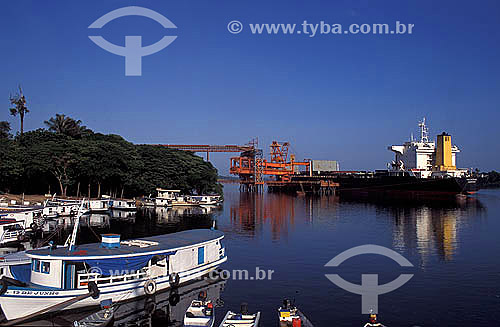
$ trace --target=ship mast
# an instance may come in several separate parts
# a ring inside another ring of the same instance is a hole
[[[420,142],[424,143],[428,143],[429,142],[428,137],[428,129],[426,126],[426,118],[424,117],[420,123],[419,121],[419,125],[421,133],[421,138]]]

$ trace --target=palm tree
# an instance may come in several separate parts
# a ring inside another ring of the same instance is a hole
[[[48,126],[48,130],[59,134],[63,134],[68,136],[75,137],[81,136],[82,133],[86,130],[86,126],[81,126],[82,120],[75,120],[72,118],[68,117],[63,114],[56,114],[56,116],[51,118],[47,121],[43,122]]]
[[[18,93],[14,96],[10,96],[10,101],[13,106],[14,104],[14,107],[10,108],[10,111],[11,115],[15,116],[19,114],[20,118],[20,131],[21,137],[23,134],[24,122],[24,118],[25,114],[29,113],[29,111],[26,105],[26,100],[24,94],[23,94],[21,86],[19,86],[19,93]]]

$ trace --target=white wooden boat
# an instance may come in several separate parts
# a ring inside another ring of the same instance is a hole
[[[76,214],[81,203],[81,201],[77,200],[55,199],[50,200],[46,200],[44,204],[43,213],[44,218],[48,218],[65,217],[72,216]]]
[[[154,201],[154,206],[159,207],[171,207],[172,205],[172,201],[171,199],[161,198],[155,198]]]
[[[155,206],[160,207],[171,207],[173,202],[180,193],[182,191],[178,190],[170,190],[158,188],[156,189],[157,193],[157,197],[154,200]]]
[[[198,201],[193,198],[193,196],[185,195],[183,196],[179,196],[172,200],[172,206],[199,206],[200,204]]]
[[[103,213],[108,212],[110,208],[109,203],[109,199],[90,199],[92,200],[85,201],[84,206],[88,213]]]
[[[191,196],[187,195],[181,195],[181,190],[170,190],[158,188],[156,188],[158,195],[156,199],[155,197],[155,202],[156,206],[198,206],[200,203]]]
[[[155,202],[155,198],[147,197],[143,197],[140,202],[143,207],[154,207],[156,206]]]
[[[11,220],[15,220],[21,223],[25,229],[35,229],[42,225],[44,221],[43,215],[43,207],[32,207],[30,208],[24,207],[22,208],[18,208],[10,210],[5,210],[0,212],[0,221],[9,219]]]
[[[261,312],[258,312],[255,314],[249,314],[242,308],[241,313],[237,313],[230,311],[227,312],[224,318],[219,327],[257,327],[259,324]],[[243,304],[242,307],[243,308]]]
[[[0,245],[4,245],[15,242],[24,241],[26,238],[24,225],[24,221],[6,220],[2,220],[4,221],[0,221]]]
[[[4,254],[0,259],[0,278],[4,276],[18,280],[27,284],[30,280],[31,274],[31,258],[26,255],[26,251],[20,251]],[[48,248],[53,245],[41,247],[42,248]],[[57,247],[64,247],[64,245],[57,245]]]
[[[193,300],[188,308],[184,317],[184,327],[192,327],[196,326],[205,327],[213,327],[215,320],[215,315],[213,303],[211,301],[197,300]]]
[[[74,246],[74,240],[68,248],[49,248],[26,251],[26,255],[31,259],[30,282],[25,286],[7,285],[5,292],[0,295],[0,305],[7,320],[25,319],[46,313],[89,306],[99,305],[100,301],[110,299],[115,303],[132,299],[145,295],[151,295],[160,290],[170,288],[205,275],[227,260],[221,240],[224,236],[221,231],[200,229],[119,242],[119,235],[103,235],[103,243],[98,243]]]
[[[113,210],[136,211],[137,209],[136,202],[135,200],[117,199],[110,199],[109,202],[109,207]]]
[[[192,196],[192,200],[193,199],[198,202],[199,205],[216,206],[221,204],[221,196],[215,195],[201,195],[197,196]]]

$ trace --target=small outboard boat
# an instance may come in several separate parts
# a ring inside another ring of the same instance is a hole
[[[207,300],[207,295],[206,291],[203,291],[198,294],[198,300],[193,300],[188,308],[184,317],[184,327],[198,326],[211,327],[214,325],[215,319],[214,307],[212,302]]]
[[[212,327],[215,321],[215,316],[213,303],[211,301],[199,300],[193,300],[188,308],[184,317],[184,326],[187,327],[195,326]]]
[[[258,312],[255,314],[248,314],[247,303],[242,303],[240,313],[236,313],[231,311],[228,311],[224,318],[219,327],[257,327],[259,324],[261,312]]]
[[[278,310],[279,315],[280,327],[313,327],[313,325],[305,315],[289,300],[285,299],[282,305]]]

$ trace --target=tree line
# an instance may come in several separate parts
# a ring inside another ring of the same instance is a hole
[[[57,193],[63,196],[85,196],[100,197],[103,193],[118,197],[131,197],[154,194],[157,187],[179,189],[187,193],[222,193],[222,186],[217,183],[217,171],[212,165],[193,153],[171,149],[155,145],[136,145],[127,141],[118,135],[97,133],[82,125],[81,121],[59,114],[45,121],[46,128],[25,132],[23,126],[25,116],[28,112],[26,99],[20,88],[20,93],[10,99],[13,106],[10,110],[12,115],[21,117],[21,132],[14,136],[10,132],[10,124],[4,121],[0,122],[0,192],[34,194]]]

